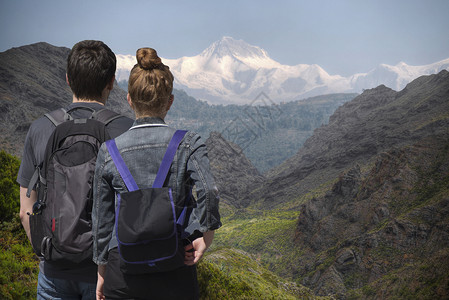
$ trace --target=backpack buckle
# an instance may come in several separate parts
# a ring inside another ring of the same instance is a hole
[[[41,246],[41,253],[45,260],[49,261],[51,258],[51,237],[45,236],[42,241]]]

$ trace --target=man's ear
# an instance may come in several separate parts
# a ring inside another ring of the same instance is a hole
[[[70,86],[70,85],[67,73],[66,74],[66,81],[69,86]]]
[[[109,83],[108,82],[107,88],[110,90],[112,90],[114,85],[115,79],[115,75],[114,75]]]

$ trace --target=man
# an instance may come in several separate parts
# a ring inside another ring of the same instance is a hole
[[[102,41],[89,41],[78,42],[72,49],[67,60],[67,70],[66,79],[73,93],[73,102],[65,109],[72,110],[71,115],[75,118],[86,118],[92,114],[91,108],[96,111],[102,110],[114,85],[116,66],[116,56]],[[90,264],[84,264],[75,268],[65,269],[41,260],[37,291],[38,299],[60,298],[65,299],[79,298],[86,299],[95,299],[97,267],[91,260]],[[38,194],[33,190],[27,198],[27,189],[36,167],[42,162],[47,142],[55,127],[47,117],[42,117],[32,123],[27,135],[25,142],[22,160],[17,179],[20,186],[20,216],[22,224],[31,242],[28,212],[31,213]],[[120,116],[106,125],[109,135],[113,138],[124,132],[132,126],[133,120],[124,116]]]

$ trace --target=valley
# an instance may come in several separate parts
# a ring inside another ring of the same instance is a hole
[[[224,202],[230,198],[224,219],[227,227],[217,233],[217,244],[236,247],[252,254],[267,268],[284,277],[311,288],[317,296],[333,295],[342,299],[400,298],[411,299],[439,299],[448,297],[449,243],[449,180],[449,72],[443,71],[437,74],[421,77],[411,83],[402,91],[396,92],[384,86],[369,90],[338,108],[327,124],[317,129],[293,157],[267,173],[263,181],[254,184],[255,177],[247,182],[250,187],[244,194],[235,188],[224,195]],[[232,184],[233,178],[217,182],[225,192]],[[231,206],[235,194],[241,196],[239,206]],[[232,177],[241,176],[235,170]],[[250,174],[243,169],[241,174]],[[219,164],[212,159],[212,165]]]

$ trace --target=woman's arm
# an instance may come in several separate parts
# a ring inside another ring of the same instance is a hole
[[[204,233],[218,229],[221,225],[219,210],[219,199],[218,192],[213,175],[211,171],[206,145],[202,141],[199,135],[195,135],[191,141],[192,145],[192,151],[188,158],[187,167],[188,175],[193,182],[196,188],[196,208],[194,208],[190,217],[190,223],[197,223],[195,228]]]
[[[115,192],[112,187],[112,173],[106,170],[106,165],[107,149],[104,143],[99,152],[97,159],[93,183],[93,198],[92,221],[93,247],[93,260],[96,264],[101,265],[106,264],[108,255],[109,243],[111,239],[114,226],[115,216]]]
[[[106,299],[103,292],[104,282],[104,277],[106,270],[106,265],[99,265],[98,268],[97,284],[96,289],[96,299],[99,300],[104,300]]]
[[[185,265],[194,265],[200,260],[205,252],[213,242],[214,235],[214,231],[221,226],[220,217],[218,209],[219,203],[218,191],[211,171],[206,146],[197,134],[193,139],[192,143],[193,147],[187,163],[188,173],[196,188],[197,202],[196,208],[194,208],[190,217],[189,223],[198,223],[193,226],[203,233],[203,237],[194,240],[191,244],[186,246]]]

